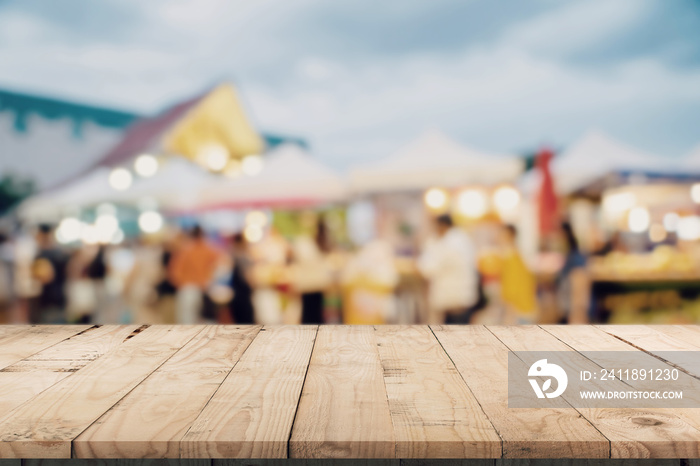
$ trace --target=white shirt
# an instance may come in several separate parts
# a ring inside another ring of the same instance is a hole
[[[427,243],[421,256],[418,261],[418,267],[423,275],[428,278],[430,287],[428,298],[432,323],[442,323],[446,311],[465,309],[475,304],[478,298],[478,276],[476,268],[476,252],[471,238],[463,231],[456,227],[452,227],[440,238],[433,239]]]

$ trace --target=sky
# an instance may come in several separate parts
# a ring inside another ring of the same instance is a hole
[[[60,0],[0,0],[0,87],[151,114],[225,79],[236,83],[255,124],[261,129],[306,138],[317,157],[341,169],[388,155],[427,129],[438,128],[458,141],[486,152],[523,154],[544,145],[563,148],[590,129],[597,129],[646,151],[666,157],[680,157],[700,144],[700,0],[496,0],[426,0],[422,1],[322,0]]]

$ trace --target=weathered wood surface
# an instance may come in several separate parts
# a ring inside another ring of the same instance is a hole
[[[670,365],[700,379],[700,367],[678,351],[700,351],[700,326],[531,326],[509,327],[461,326],[149,326],[116,326],[0,326],[0,459],[65,458],[186,459],[193,465],[205,459],[352,458],[414,459],[427,458],[501,458],[505,461],[544,458],[700,458],[700,409],[610,409],[560,407],[508,409],[508,351],[631,351],[655,362]],[[612,366],[602,352],[592,355],[573,354],[588,368]],[[527,361],[514,360],[511,371],[527,373]]]

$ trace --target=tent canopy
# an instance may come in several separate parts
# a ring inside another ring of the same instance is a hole
[[[246,155],[263,153],[267,143],[277,144],[279,140],[285,140],[282,136],[270,136],[269,143],[265,136],[257,133],[250,123],[244,111],[235,89],[230,84],[222,84],[201,94],[176,104],[155,116],[139,119],[127,129],[120,141],[105,154],[81,172],[61,183],[58,187],[68,185],[88,175],[100,166],[113,167],[130,164],[134,158],[143,153],[178,155],[195,160],[202,147],[214,144],[224,147],[233,158],[241,158]]]
[[[348,193],[344,180],[333,171],[313,158],[308,152],[294,144],[285,144],[265,155],[263,170],[255,177],[240,177],[233,179],[221,177],[201,190],[198,202],[199,209],[209,209],[226,207],[275,206],[297,206],[344,200]]]
[[[238,158],[251,154],[260,154],[264,149],[263,139],[254,129],[245,114],[235,89],[230,84],[222,84],[211,90],[175,105],[155,117],[142,119],[129,129],[122,140],[97,163],[97,165],[117,166],[129,161],[141,153],[146,152],[176,154],[194,160],[202,146],[216,144],[225,147],[232,156]]]
[[[94,206],[106,202],[128,204],[137,204],[144,200],[153,200],[160,209],[175,210],[191,208],[196,204],[198,194],[203,187],[215,181],[217,177],[204,170],[200,166],[181,157],[172,157],[165,160],[156,174],[149,178],[137,178],[129,189],[122,191],[116,191],[109,184],[108,180],[111,169],[107,167],[99,167],[75,182],[33,197],[24,202],[19,209],[20,216],[30,219],[47,220],[58,218],[67,212],[77,208]]]
[[[613,172],[654,172],[667,171],[672,168],[667,160],[661,158],[636,149],[626,144],[617,141],[599,131],[592,130],[588,132],[572,144],[562,153],[553,160],[551,168],[557,193],[561,195],[568,195]],[[535,192],[540,180],[539,173],[532,171],[522,177],[520,185],[523,190],[530,193]]]
[[[424,189],[436,186],[453,187],[470,184],[494,184],[513,181],[522,172],[523,162],[518,157],[488,154],[463,146],[452,140],[441,132],[436,130],[430,130],[392,155],[382,160],[363,165],[351,171],[350,180],[353,190],[359,192],[406,191]]]

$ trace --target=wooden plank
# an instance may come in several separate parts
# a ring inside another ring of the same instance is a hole
[[[138,325],[104,325],[93,327],[60,343],[45,349],[25,359],[25,361],[57,361],[61,360],[82,361],[93,361],[118,346],[143,328]]]
[[[11,336],[18,333],[25,332],[34,326],[23,324],[8,324],[6,325],[0,325],[0,345],[2,344],[2,340],[7,337]]]
[[[0,419],[0,458],[71,458],[71,441],[202,330],[202,326],[152,326],[121,345],[115,350],[82,368],[72,376],[57,383]]]
[[[700,331],[697,326],[657,326],[625,325],[596,326],[601,330],[643,351],[655,355],[682,370],[696,377],[700,377],[700,359],[691,353],[700,351]]]
[[[647,327],[670,336],[682,342],[683,344],[684,351],[700,351],[700,325],[652,325]]]
[[[396,442],[396,458],[495,458],[501,456],[501,439],[432,332],[427,326],[377,326],[375,329]]]
[[[679,339],[677,335],[673,335],[661,330],[667,326],[625,325],[596,325],[595,327],[628,343],[638,348],[649,351],[696,351],[700,350],[700,335],[694,336],[695,342],[692,338],[685,340]]]
[[[319,328],[293,428],[289,448],[290,458],[390,458],[395,456],[395,441],[374,328],[367,326],[323,326]]]
[[[211,460],[195,460],[173,459],[85,459],[81,460],[73,459],[29,459],[22,461],[22,466],[211,466]]]
[[[627,351],[639,353],[634,359],[640,361],[649,360],[643,366],[648,368],[663,367],[664,363],[652,355],[640,351],[629,344],[595,327],[589,326],[560,326],[554,325],[540,327],[577,351],[587,351],[586,356],[594,361],[598,366],[609,369],[619,367],[619,355],[615,354],[620,351]],[[669,408],[653,410],[657,414],[656,418],[650,418],[645,411],[644,418],[648,424],[660,421],[674,423],[676,418],[681,418],[700,432],[700,412],[695,409],[673,409]],[[683,390],[685,399],[693,400],[700,407],[700,398],[696,394],[696,384],[688,385],[682,378],[673,384],[672,390]],[[660,388],[657,382],[642,380],[630,380],[626,382],[637,389],[646,390],[656,390]]]
[[[433,331],[501,437],[503,444],[503,458],[605,458],[609,456],[609,441],[573,408],[530,408],[508,409],[508,348],[483,326],[431,326]],[[528,373],[523,364],[518,370]]]
[[[260,326],[208,326],[177,353],[73,441],[74,456],[78,458],[178,458],[180,454],[180,441],[199,414],[260,330]]]
[[[694,466],[686,464],[687,460],[673,459],[640,460],[636,459],[578,459],[556,458],[550,459],[537,459],[533,460],[521,459],[497,459],[494,466]]]
[[[54,326],[28,326],[19,332],[15,329],[8,329],[7,333],[0,339],[0,369],[2,369],[77,334],[90,328],[90,325],[58,325]]]
[[[423,462],[413,462],[397,459],[290,459],[255,459],[251,460],[247,459],[212,459],[212,466],[404,466],[431,466]],[[490,464],[478,464],[478,461],[486,461],[484,460],[474,460],[477,464],[470,464],[464,466],[494,466],[492,459]],[[458,466],[444,460],[440,460],[438,466]]]
[[[130,325],[123,326],[111,326],[95,327],[60,342],[23,360],[9,366],[0,371],[0,418],[6,414],[59,381],[69,376],[90,362],[113,349],[117,348],[138,326]]]
[[[196,420],[181,442],[181,457],[192,458],[285,458],[287,454],[287,445],[317,330],[317,326],[272,326],[263,328],[245,353]]]
[[[680,458],[695,457],[700,454],[698,441],[700,432],[683,419],[673,414],[657,409],[599,408],[588,407],[576,409],[610,441],[610,458]],[[572,348],[538,326],[493,326],[488,329],[513,351],[567,351],[576,352]],[[592,361],[581,356],[571,371],[582,369],[595,371],[601,368]],[[561,396],[566,400],[566,392]]]

